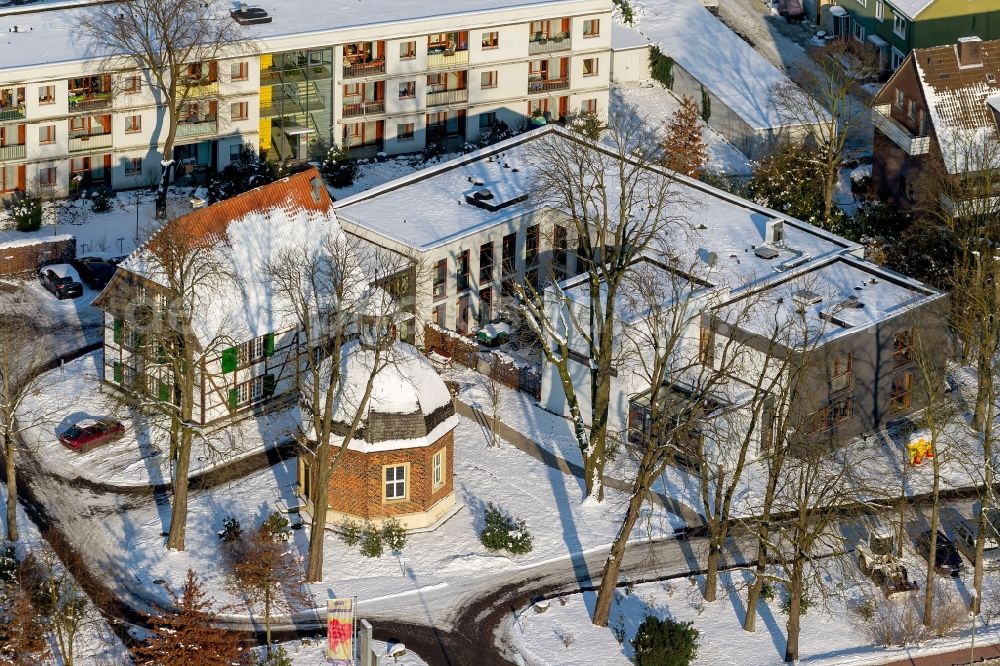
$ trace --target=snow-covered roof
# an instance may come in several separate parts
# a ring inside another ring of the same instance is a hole
[[[315,35],[327,32],[451,16],[490,13],[519,8],[553,6],[552,16],[559,14],[558,6],[569,4],[570,0],[455,0],[445,3],[429,3],[424,0],[259,0],[248,4],[266,9],[273,22],[245,27],[244,33],[248,39],[259,42],[293,36]],[[76,27],[91,8],[75,6],[70,3],[51,3],[55,6],[71,5],[67,8],[12,15],[0,15],[0,70],[44,64],[86,60],[94,57],[87,44],[76,35]],[[220,14],[228,15],[232,4],[218,2]],[[331,43],[330,39],[319,39],[309,45],[315,47]],[[15,25],[18,33],[10,32]],[[292,48],[302,48],[301,43]]]
[[[179,239],[204,243],[211,253],[210,257],[190,262],[203,266],[218,266],[231,274],[199,282],[191,325],[202,346],[224,337],[240,342],[269,333],[294,328],[297,323],[285,298],[268,277],[267,266],[288,249],[318,254],[343,235],[331,202],[318,170],[310,169],[167,222],[163,227],[121,264],[119,273],[130,273],[167,287],[162,260],[163,244]]]
[[[625,50],[650,46],[650,40],[638,31],[628,27],[616,23],[612,25],[611,42],[611,47],[613,51]]]
[[[987,167],[998,168],[1000,162],[982,163],[984,159],[996,160],[995,150],[982,150],[1000,140],[997,129],[997,112],[993,104],[1000,96],[1000,40],[981,42],[982,66],[961,66],[956,45],[950,45],[914,50],[911,55],[929,112],[930,120],[947,169],[952,175]],[[882,90],[894,88],[894,79],[905,74],[902,67]]]
[[[908,19],[913,20],[928,7],[936,1],[934,0],[888,0],[888,3],[894,11],[903,15]]]
[[[782,116],[774,102],[774,88],[792,83],[785,74],[718,19],[696,0],[656,0],[642,3],[642,11],[637,11],[637,29],[697,80],[753,129],[778,128],[789,125],[788,118]]]

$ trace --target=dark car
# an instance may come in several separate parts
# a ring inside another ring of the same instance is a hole
[[[804,20],[805,16],[803,5],[801,0],[778,0],[778,10],[780,15],[790,22],[800,22]]]
[[[83,288],[75,269],[67,264],[53,264],[39,268],[39,278],[43,287],[52,293],[59,299],[80,297],[83,292]]]
[[[961,556],[954,543],[941,532],[937,531],[934,566],[939,574],[948,574],[954,577],[959,576],[964,567]],[[932,532],[928,530],[917,537],[916,542],[916,551],[923,557],[929,561],[930,543]]]
[[[85,419],[72,426],[58,436],[59,441],[68,448],[81,452],[86,452],[92,449],[122,437],[125,431],[123,424],[111,419]]]
[[[116,270],[116,266],[109,261],[98,257],[83,257],[77,259],[72,262],[72,266],[76,269],[83,282],[89,287],[96,290],[104,288],[108,283]]]

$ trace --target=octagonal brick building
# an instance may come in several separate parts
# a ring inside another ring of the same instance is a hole
[[[315,486],[315,437],[309,417],[311,406],[303,401],[303,424],[298,461],[299,491],[306,503],[305,509],[311,511],[314,502],[324,495],[329,507],[327,523],[333,525],[347,518],[377,521],[396,518],[408,529],[428,528],[449,515],[455,507],[453,480],[454,443],[453,434],[457,421],[450,392],[431,364],[413,347],[404,343],[396,343],[381,352],[383,359],[388,353],[388,362],[380,361],[370,396],[357,432],[333,473],[325,493]],[[334,420],[331,459],[335,458],[359,404],[376,358],[374,350],[358,341],[344,347],[340,384],[334,397]],[[329,376],[330,361],[319,370]]]

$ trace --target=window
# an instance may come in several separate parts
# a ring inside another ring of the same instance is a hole
[[[231,120],[246,120],[249,116],[249,104],[246,102],[236,102],[231,104]]]
[[[495,88],[497,87],[498,75],[497,71],[493,70],[491,71],[486,71],[481,73],[481,89]]]
[[[894,34],[899,37],[905,39],[906,35],[907,24],[906,19],[898,14],[894,15],[893,30]]]
[[[432,462],[432,489],[436,490],[443,486],[445,481],[446,454],[448,449],[443,448],[433,455]]]
[[[57,170],[55,167],[43,167],[38,169],[38,183],[42,186],[52,186],[56,184]]]
[[[389,465],[383,467],[384,492],[383,497],[384,500],[399,500],[406,499],[407,495],[407,486],[406,481],[408,464],[402,464],[400,465]]]
[[[894,349],[893,353],[894,363],[897,366],[903,365],[912,361],[912,330],[906,330],[894,334]]]
[[[526,264],[531,264],[537,260],[539,247],[539,225],[531,225],[526,230],[525,253]]]
[[[584,113],[597,114],[597,99],[595,98],[583,100],[581,107],[581,111]]]
[[[594,76],[598,74],[598,58],[588,58],[583,60],[583,76]]]
[[[126,176],[137,176],[141,174],[142,170],[142,158],[129,158],[125,164],[125,172]]]
[[[409,141],[414,139],[415,123],[405,123],[403,124],[397,124],[397,141]]]
[[[433,296],[435,299],[444,297],[446,294],[447,260],[448,259],[442,259],[437,262],[435,269],[433,281]]]
[[[494,243],[491,241],[481,245],[480,251],[479,264],[480,269],[479,278],[480,283],[490,282],[493,278],[494,250]]]
[[[853,368],[853,354],[849,352],[845,354],[839,354],[834,357],[831,364],[831,391],[834,392],[850,388],[852,384]]]
[[[904,107],[906,98],[904,93],[902,89],[897,88],[895,91],[895,103],[896,107],[902,110]]]
[[[264,395],[264,376],[257,376],[248,381],[238,384],[235,390],[235,405],[233,405],[231,400],[231,407],[249,404],[260,401]]]
[[[141,77],[137,75],[126,76],[123,82],[123,92],[128,93],[138,93],[141,89]]]
[[[891,52],[891,66],[893,71],[899,68],[905,58],[904,54],[900,51],[894,47],[892,47]]]
[[[416,41],[400,42],[400,60],[407,60],[416,58]]]
[[[864,7],[867,7],[867,0],[856,0],[856,2],[860,5]]]
[[[248,63],[246,62],[231,63],[231,81],[245,81],[249,78],[248,71]]]
[[[482,33],[482,49],[486,50],[489,49],[495,49],[499,47],[499,41],[498,32],[495,31],[491,32],[486,32]]]
[[[238,366],[245,366],[264,359],[267,349],[267,340],[270,336],[264,335],[238,345],[237,350],[237,362]],[[271,343],[273,346],[273,337],[271,337]]]
[[[55,125],[45,125],[39,127],[39,144],[50,144],[56,142],[56,129]]]
[[[715,359],[715,332],[713,326],[702,321],[699,328],[699,362],[704,365],[709,366],[713,366]]]
[[[599,26],[600,22],[599,19],[589,19],[583,21],[583,36],[586,38],[599,36],[600,32]]]
[[[39,104],[45,105],[46,104],[53,104],[55,101],[55,86],[53,85],[39,86]]]
[[[479,126],[480,130],[489,128],[496,124],[497,118],[496,112],[479,113]]]
[[[911,405],[911,397],[913,373],[904,373],[894,378],[892,383],[890,403],[890,412],[895,413],[909,409]]]
[[[480,306],[479,307],[479,322],[480,326],[485,326],[492,320],[492,313],[493,291],[492,287],[487,287],[479,291]]]
[[[125,133],[135,133],[141,131],[141,115],[132,115],[130,116],[126,116],[126,122]]]
[[[502,242],[502,272],[504,277],[513,274],[516,269],[516,261],[515,257],[516,247],[516,232],[503,237]]]
[[[879,21],[883,21],[884,17],[884,0],[876,0],[875,9],[875,18]]]
[[[416,81],[399,82],[398,95],[398,99],[411,99],[415,98],[416,92]]]
[[[434,307],[432,320],[434,324],[442,328],[445,328],[446,310],[446,304],[442,303]]]
[[[850,419],[853,414],[853,398],[845,398],[845,399],[832,402],[826,407],[818,411],[812,415],[812,428],[813,432],[822,432],[830,429]]]
[[[866,32],[864,26],[859,22],[855,20],[853,23],[853,37],[856,41],[861,42],[865,42]]]
[[[469,289],[470,283],[469,277],[470,265],[470,250],[464,250],[458,255],[456,281],[457,291],[461,292]]]
[[[907,108],[907,114],[910,119],[916,121],[917,113],[917,105],[915,101],[911,99],[908,103]]]

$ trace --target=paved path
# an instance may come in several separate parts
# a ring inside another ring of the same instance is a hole
[[[1000,645],[987,645],[982,647],[976,646],[974,655],[968,647],[961,649],[933,655],[919,656],[888,662],[882,666],[960,666],[972,664],[979,666],[1000,666]]]

